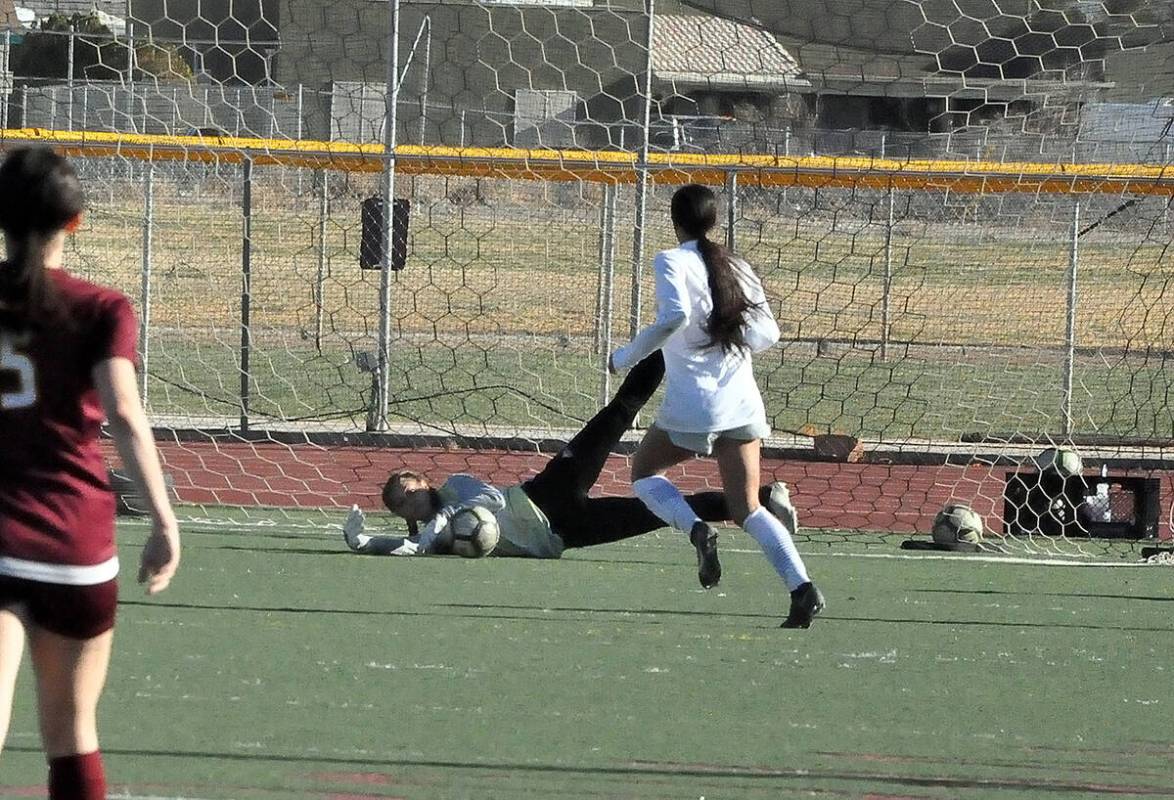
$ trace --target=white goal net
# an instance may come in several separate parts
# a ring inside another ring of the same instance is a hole
[[[1174,13],[1164,4],[1125,0],[830,0],[822,3],[739,0],[408,1],[256,0],[187,4],[164,0],[97,1],[92,12],[62,2],[59,14],[10,20],[4,43],[4,145],[47,140],[74,155],[90,196],[86,228],[71,242],[70,269],[127,291],[142,314],[143,390],[178,497],[196,517],[331,520],[294,511],[377,506],[387,472],[406,465],[436,478],[466,470],[507,485],[530,475],[611,396],[606,356],[651,315],[651,255],[674,242],[667,211],[670,194],[688,180],[712,184],[723,197],[723,237],[762,274],[784,341],[754,362],[776,435],[766,442],[765,477],[792,483],[806,533],[817,539],[867,541],[873,533],[928,534],[934,514],[949,501],[973,506],[998,544],[1050,552],[1103,552],[1115,540],[1167,538],[1174,436],[1169,386],[1174,328],[1168,328],[1174,227]],[[1033,458],[1051,446],[1075,450],[1084,464],[1065,489],[1072,509],[1057,512],[1015,482],[1041,484]],[[599,492],[627,493],[626,450],[640,434],[632,431],[600,479]],[[718,487],[714,465],[697,461],[678,475],[685,488]]]

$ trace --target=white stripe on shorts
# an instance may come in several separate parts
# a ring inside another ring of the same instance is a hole
[[[102,584],[116,578],[119,571],[119,563],[117,555],[100,564],[85,566],[52,564],[16,558],[0,556],[0,575],[45,583],[74,586],[86,586]]]

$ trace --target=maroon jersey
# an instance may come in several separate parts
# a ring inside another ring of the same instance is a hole
[[[115,356],[137,361],[137,324],[131,304],[124,295],[53,269],[48,274],[69,323],[46,324],[34,332],[0,329],[0,574],[54,583],[87,584],[109,580],[117,570],[114,542],[114,498],[109,487],[105,462],[97,441],[104,416],[92,378],[93,366]]]

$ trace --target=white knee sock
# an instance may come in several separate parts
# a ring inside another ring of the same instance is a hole
[[[747,516],[741,525],[758,543],[776,571],[783,579],[789,591],[793,591],[809,580],[804,563],[794,544],[791,533],[766,507],[759,507],[756,511]]]
[[[637,480],[632,483],[633,492],[648,508],[653,513],[667,524],[681,531],[688,533],[699,518],[673,483],[662,476],[655,475]]]

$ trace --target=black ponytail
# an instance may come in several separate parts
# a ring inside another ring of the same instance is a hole
[[[696,184],[690,184],[679,189],[672,198],[671,214],[674,224],[690,238],[696,239],[699,252],[706,266],[713,308],[704,329],[711,338],[710,345],[719,345],[725,353],[747,349],[744,328],[745,316],[756,304],[749,302],[732,263],[733,256],[727,248],[708,239],[706,234],[716,226],[717,200],[710,188]]]
[[[0,264],[0,322],[8,327],[40,327],[58,316],[58,307],[44,265],[44,248],[49,239],[80,214],[84,207],[84,195],[76,172],[66,159],[49,148],[25,146],[11,151],[0,166],[0,228],[6,235],[9,248],[8,260]]]

